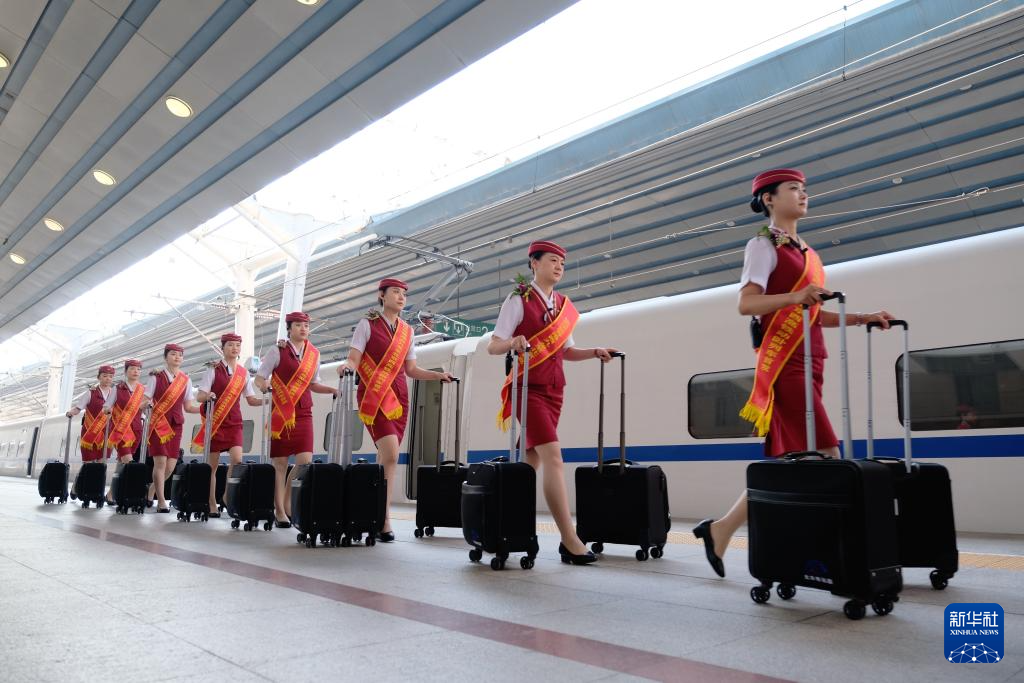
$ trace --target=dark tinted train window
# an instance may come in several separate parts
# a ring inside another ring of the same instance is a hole
[[[358,411],[354,410],[350,412],[350,418],[349,428],[352,435],[352,447],[354,453],[362,448],[364,431],[362,423],[358,418]],[[325,420],[323,444],[323,448],[325,452],[329,450],[329,438],[332,421],[332,413],[328,413]]]
[[[689,432],[694,438],[740,438],[753,436],[753,425],[739,416],[739,412],[748,399],[753,383],[754,369],[746,369],[695,375],[691,379],[688,386]]]
[[[251,452],[253,444],[254,434],[254,420],[248,419],[243,421],[243,452]]]
[[[1024,427],[1024,340],[1008,341],[910,352],[912,427],[914,431]],[[895,367],[899,416],[902,423],[904,413],[902,386],[903,359],[901,355]]]
[[[195,439],[198,434],[201,427],[201,423],[197,423],[197,424],[193,426],[192,434],[191,438],[188,443],[191,444]]]

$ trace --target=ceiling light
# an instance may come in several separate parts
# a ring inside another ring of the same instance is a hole
[[[751,153],[751,158],[756,159],[761,157],[762,156],[760,152],[756,152],[752,154]]]
[[[180,98],[172,96],[168,96],[165,100],[165,105],[172,115],[182,118],[187,118],[193,115],[193,109],[189,104]]]
[[[897,177],[893,177],[891,181],[894,185],[898,185],[902,183],[903,182],[903,178],[899,176],[895,176]]]
[[[92,173],[95,180],[99,183],[106,186],[111,186],[116,183],[116,179],[111,174],[99,169],[95,169]]]
[[[26,259],[22,256],[16,253],[12,252],[9,255],[10,259],[17,265],[22,265],[26,263]]]
[[[300,4],[312,6],[312,5],[316,5],[319,1],[320,0],[297,0]]]
[[[959,90],[965,92],[969,90],[973,87],[973,84],[969,83],[960,86]]]
[[[10,64],[9,59],[2,53],[0,53],[0,69],[7,68]]]
[[[61,232],[64,230],[64,226],[59,222],[52,218],[46,217],[43,222],[45,226],[52,231],[57,232]]]

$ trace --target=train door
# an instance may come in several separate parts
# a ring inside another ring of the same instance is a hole
[[[406,478],[406,494],[409,499],[416,500],[416,470],[421,465],[436,465],[442,449],[441,440],[442,412],[442,382],[431,380],[416,380],[413,385],[413,391],[410,402],[411,411],[409,429],[407,469]],[[431,369],[441,371],[440,367]]]
[[[33,465],[38,447],[39,443],[40,428],[38,427],[32,429],[30,438],[28,439],[29,447],[27,457],[26,476],[31,478],[33,470]]]

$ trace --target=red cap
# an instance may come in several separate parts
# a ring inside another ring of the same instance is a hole
[[[184,354],[184,348],[177,344],[169,343],[165,345],[164,352],[165,353],[172,351],[176,351]]]
[[[801,171],[794,169],[774,169],[762,173],[756,176],[752,183],[752,194],[756,195],[760,189],[772,184],[788,181],[797,181],[802,183],[806,182],[805,176]]]
[[[392,287],[397,287],[407,291],[409,286],[404,282],[395,278],[384,278],[379,283],[378,290],[383,290]]]
[[[242,342],[242,336],[232,333],[226,333],[221,335],[220,339],[222,346],[228,342]]]
[[[528,256],[538,252],[547,253],[553,253],[562,258],[566,258],[566,250],[556,243],[549,241],[539,240],[530,244],[528,252]]]
[[[114,367],[110,365],[103,365],[99,367],[97,375],[105,373],[113,375],[116,372]]]
[[[285,320],[286,323],[297,322],[310,322],[310,317],[305,313],[300,311],[296,311],[287,314]]]
[[[124,367],[126,371],[128,367],[137,367],[141,369],[143,367],[141,361],[136,359],[129,359],[124,362]]]

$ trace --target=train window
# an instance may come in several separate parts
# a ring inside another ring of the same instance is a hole
[[[688,427],[690,435],[699,439],[722,438],[741,438],[753,436],[752,424],[740,417],[739,412],[748,399],[753,383],[754,369],[743,369],[694,375],[689,381],[688,390]]]
[[[364,431],[363,426],[358,417],[358,409],[350,411],[349,424],[349,430],[351,435],[352,445],[352,451],[355,452],[362,448]],[[328,413],[325,420],[323,444],[323,448],[325,452],[329,450],[329,438],[332,422],[332,413]]]
[[[252,449],[254,434],[254,420],[248,419],[243,420],[243,452],[249,453]]]
[[[189,441],[189,445],[193,442],[198,434],[202,424],[197,424],[193,426],[192,435],[191,439]]]
[[[1024,427],[1024,340],[1006,341],[910,352],[912,427],[915,431]],[[902,354],[895,367],[899,418],[902,424],[904,414],[902,384],[903,359]]]

